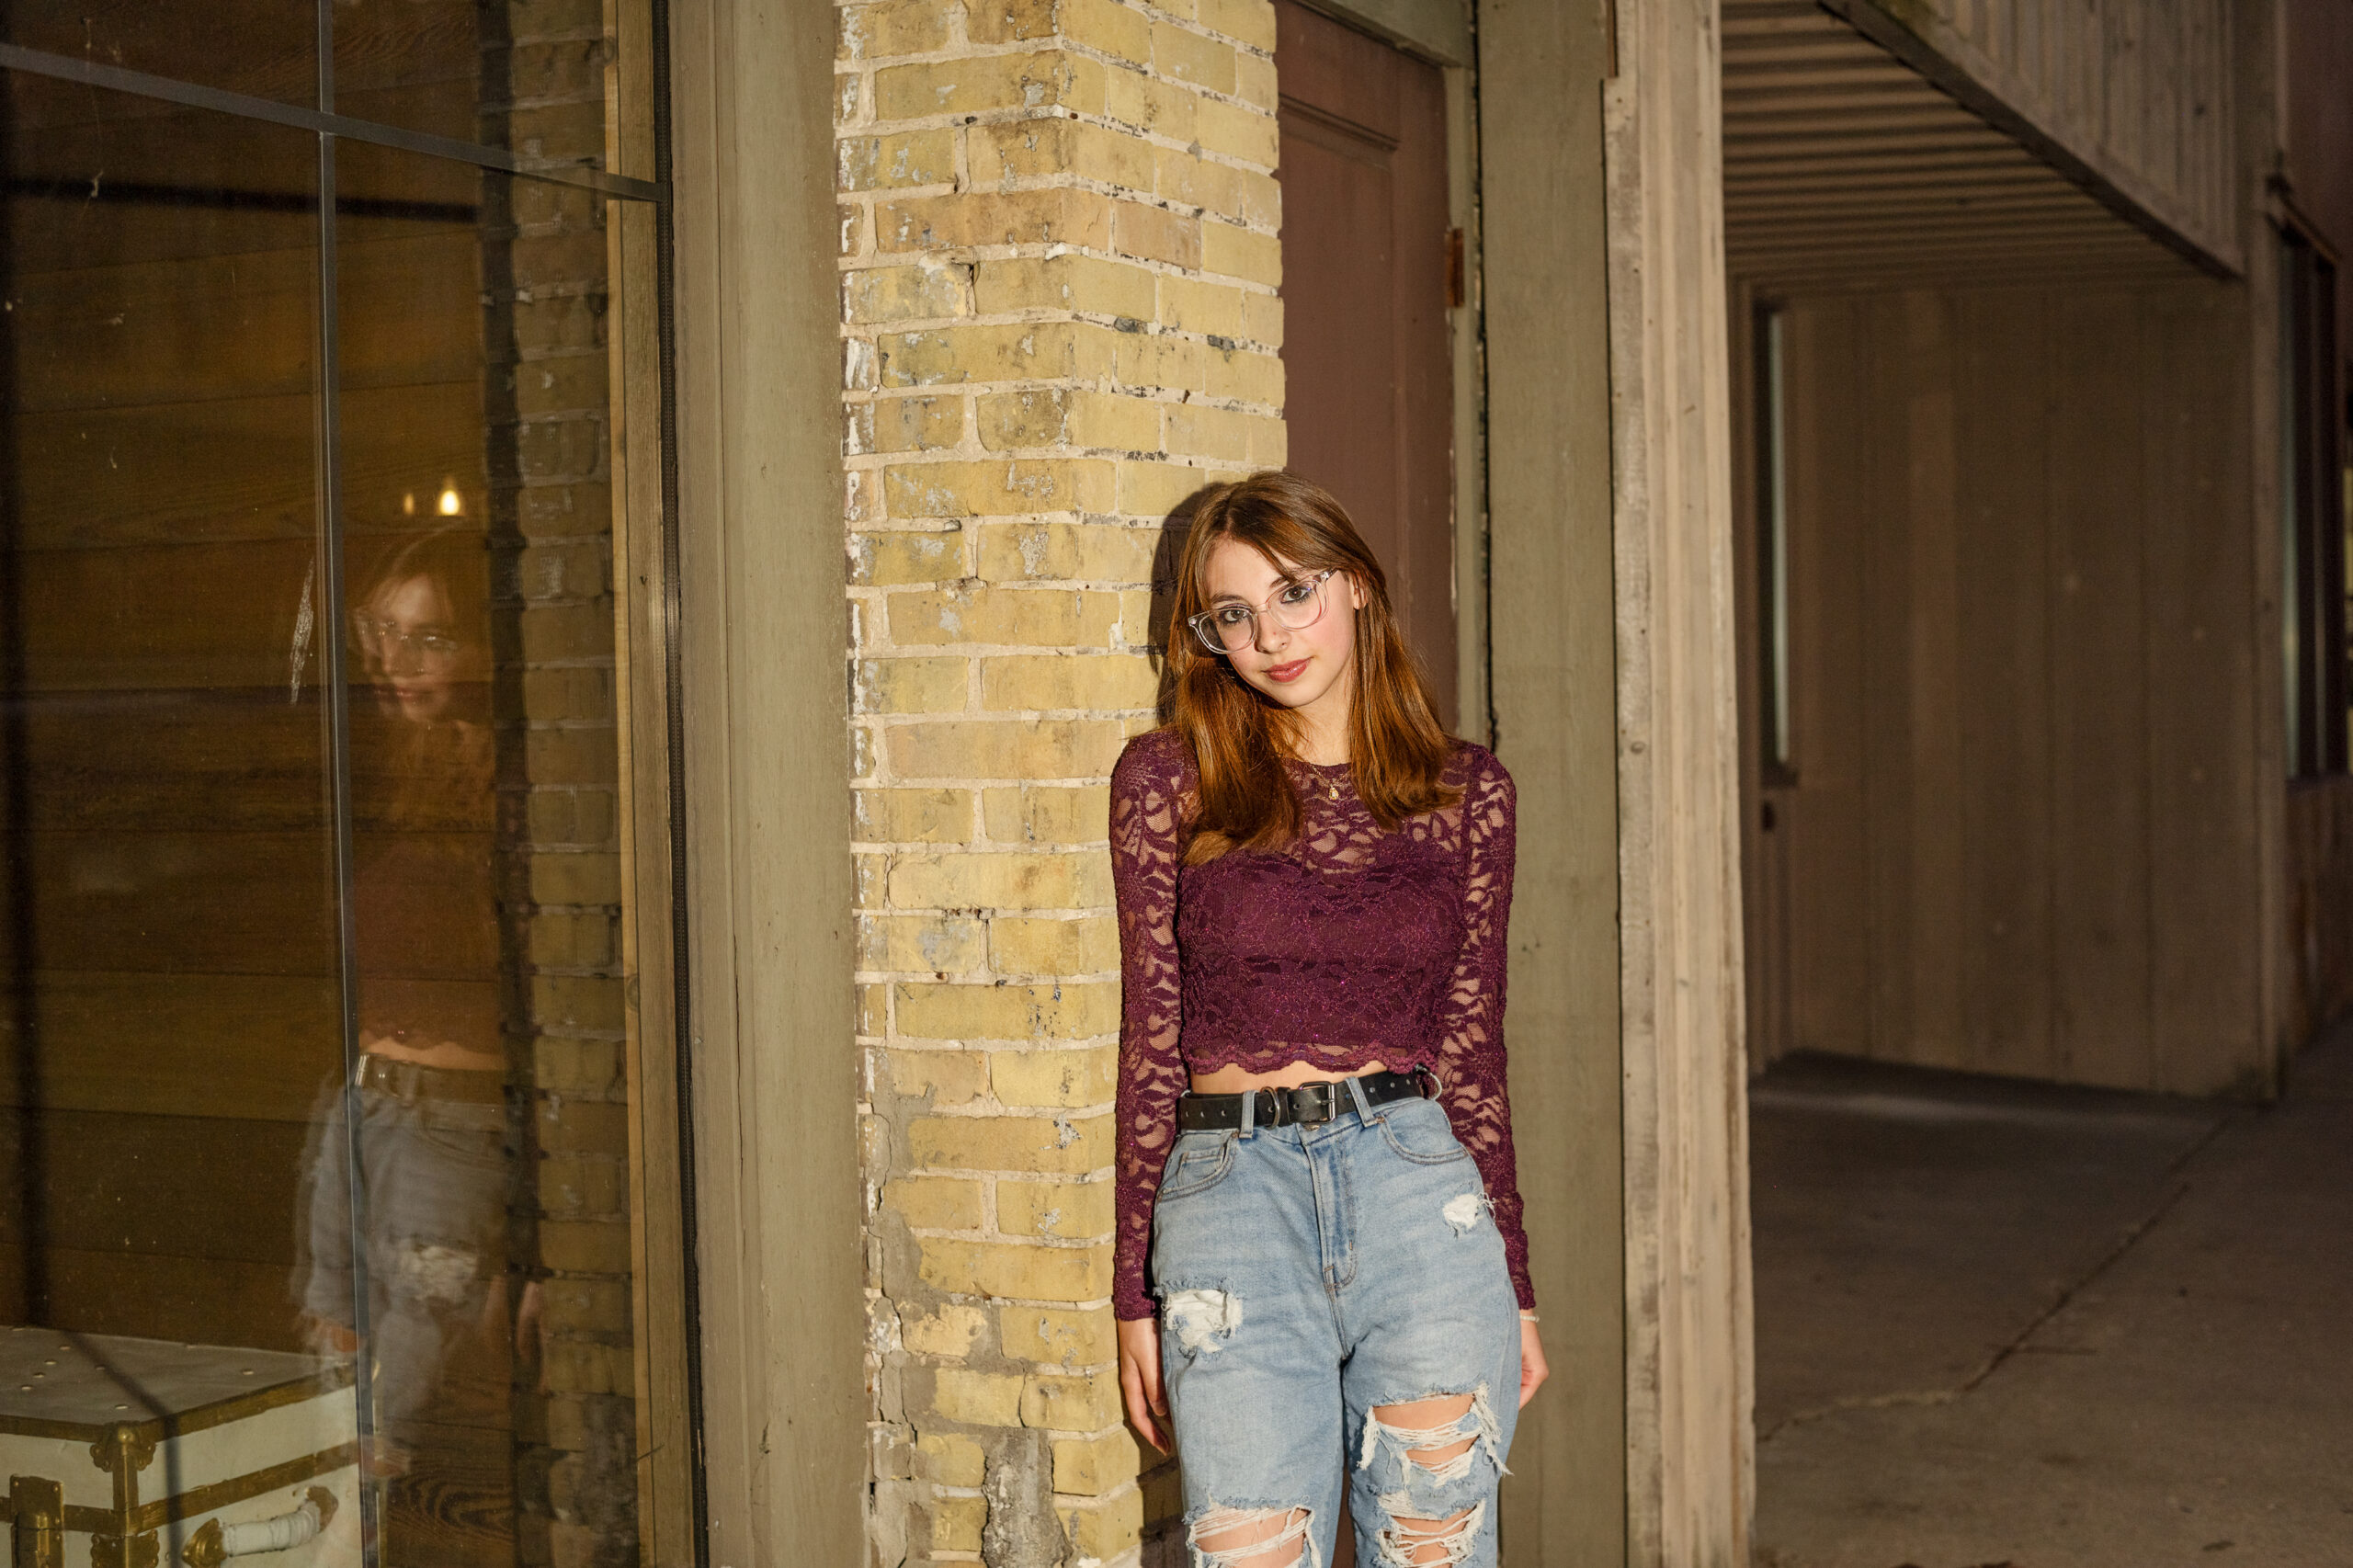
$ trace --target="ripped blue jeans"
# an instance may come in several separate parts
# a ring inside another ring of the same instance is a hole
[[[1439,1564],[1490,1568],[1496,1562],[1496,1490],[1518,1415],[1520,1329],[1502,1239],[1487,1211],[1482,1177],[1436,1100],[1406,1099],[1368,1108],[1358,1095],[1357,1108],[1322,1125],[1181,1132],[1156,1199],[1153,1259],[1165,1381],[1182,1472],[1191,1568],[1321,1568],[1331,1562],[1343,1491],[1367,1568]],[[1467,1394],[1471,1404],[1456,1418],[1415,1426],[1380,1419],[1380,1410]]]

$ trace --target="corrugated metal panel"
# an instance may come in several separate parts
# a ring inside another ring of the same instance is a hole
[[[1733,275],[1767,288],[2033,281],[2058,278],[2178,278],[2191,274],[2188,263],[1813,0],[1723,0],[1724,192],[1728,263]]]

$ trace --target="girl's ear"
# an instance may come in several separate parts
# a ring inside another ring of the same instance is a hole
[[[1352,609],[1361,610],[1366,606],[1367,600],[1366,596],[1358,581],[1352,573],[1344,573],[1342,574],[1348,583]]]

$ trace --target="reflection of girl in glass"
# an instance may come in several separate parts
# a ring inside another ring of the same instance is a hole
[[[347,1351],[355,1346],[353,1252],[361,1248],[374,1352],[375,1405],[383,1437],[371,1460],[378,1473],[396,1472],[408,1462],[401,1426],[432,1403],[464,1341],[506,1344],[506,1219],[516,1139],[507,1110],[501,1020],[501,943],[494,878],[496,800],[490,717],[489,560],[482,533],[460,526],[395,542],[348,611],[358,674],[373,700],[352,703],[353,887],[360,1054],[355,1077],[367,1234],[353,1236],[345,1165],[350,1154],[342,1093],[334,1095],[310,1180],[309,1267],[302,1303],[314,1342]]]

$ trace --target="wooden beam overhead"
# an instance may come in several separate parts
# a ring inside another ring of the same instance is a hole
[[[2028,147],[1956,100],[1946,89],[1813,0],[1722,0],[1724,221],[1729,270],[1761,286],[1893,287],[1936,281],[2030,280],[2092,270],[2104,277],[2177,278],[2190,274],[2189,263]]]

